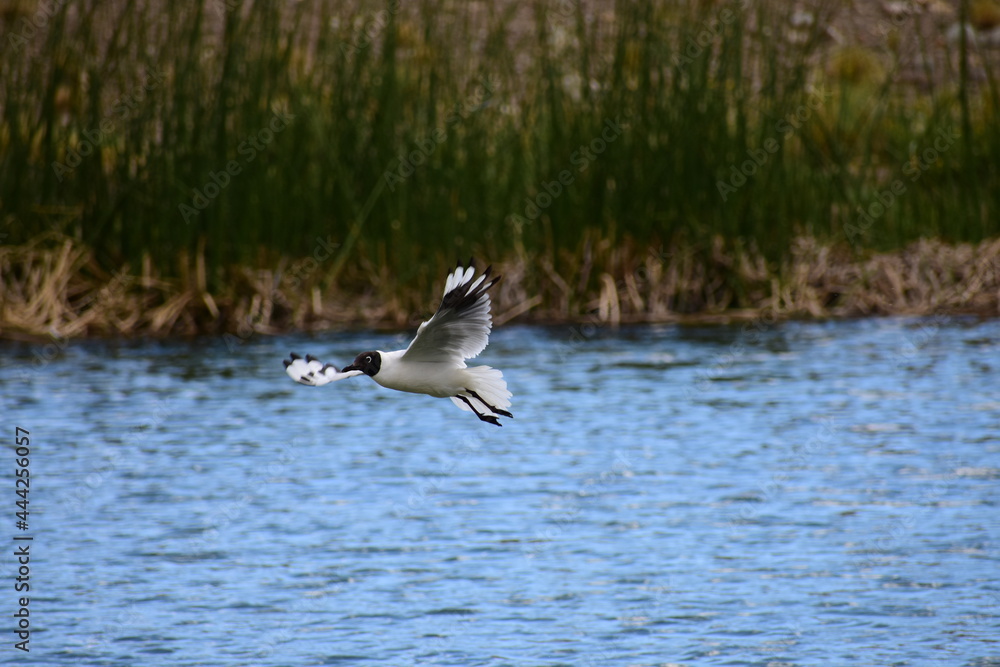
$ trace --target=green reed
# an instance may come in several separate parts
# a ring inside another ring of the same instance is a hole
[[[214,0],[202,4],[125,2],[53,4],[32,35],[12,42],[36,10],[31,4],[3,16],[6,52],[0,62],[0,221],[11,244],[53,230],[82,239],[108,271],[148,259],[166,277],[184,277],[192,257],[204,252],[211,284],[223,282],[233,267],[274,267],[284,258],[318,255],[328,278],[348,267],[381,266],[399,283],[427,276],[427,263],[443,266],[468,255],[546,263],[565,276],[588,264],[606,265],[615,247],[674,247],[708,262],[716,239],[734,256],[751,247],[778,262],[799,234],[841,241],[856,252],[892,248],[924,236],[973,241],[997,234],[1000,205],[998,98],[990,55],[961,40],[946,56],[953,69],[919,92],[898,77],[903,67],[931,61],[933,43],[900,53],[890,31],[879,48],[842,49],[832,61],[817,55],[830,47],[824,29],[836,6],[823,4],[795,41],[786,40],[788,11],[768,3],[616,3],[613,22],[594,20],[573,0],[472,8],[444,0],[387,4],[376,10],[341,3]],[[982,75],[974,82],[965,63],[974,57]]]

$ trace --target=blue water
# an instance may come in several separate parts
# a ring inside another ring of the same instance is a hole
[[[0,661],[58,665],[998,665],[1000,657],[1000,322],[941,318],[723,327],[639,327],[610,332],[592,327],[500,328],[480,360],[502,369],[514,394],[513,418],[498,430],[442,399],[390,392],[361,377],[315,389],[293,384],[280,362],[292,350],[344,364],[361,350],[405,345],[406,337],[378,333],[180,342],[2,344],[0,428],[9,444],[0,501],[9,507],[0,539],[31,535],[30,655],[15,649],[13,631],[3,632]],[[13,438],[17,425],[31,432],[30,530],[15,530]],[[5,549],[0,568],[0,604],[9,628],[16,606],[14,549]]]

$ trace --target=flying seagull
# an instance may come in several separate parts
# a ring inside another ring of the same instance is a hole
[[[463,410],[472,412],[481,420],[501,427],[498,416],[513,417],[509,410],[511,394],[508,390],[501,371],[487,366],[466,367],[465,360],[475,357],[487,346],[492,324],[488,291],[501,277],[490,278],[491,266],[474,281],[475,270],[471,260],[467,269],[460,264],[447,278],[442,303],[431,319],[421,324],[414,339],[404,351],[367,351],[357,355],[353,363],[340,370],[310,355],[303,359],[294,352],[283,362],[288,375],[297,382],[311,386],[320,386],[343,379],[365,374],[384,387],[397,390],[451,399],[454,404]]]

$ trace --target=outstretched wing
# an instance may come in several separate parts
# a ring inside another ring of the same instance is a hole
[[[308,386],[322,386],[331,382],[363,374],[363,371],[355,371],[341,372],[331,364],[324,364],[318,359],[310,355],[303,359],[295,353],[291,353],[290,360],[283,361],[287,374],[295,381]]]
[[[466,269],[460,265],[447,279],[441,305],[431,319],[421,324],[414,339],[406,350],[402,358],[407,361],[424,362],[437,362],[448,361],[464,367],[464,360],[477,356],[488,344],[488,337],[492,327],[488,290],[499,280],[500,275],[490,279],[491,267],[474,280],[475,270],[471,261]]]

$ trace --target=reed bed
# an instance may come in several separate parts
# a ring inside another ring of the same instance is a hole
[[[561,275],[549,263],[537,268],[533,261],[514,257],[494,265],[505,276],[494,292],[494,318],[499,326],[511,320],[546,324],[580,322],[598,325],[657,322],[730,322],[762,317],[778,319],[906,315],[969,314],[995,316],[1000,312],[1000,239],[960,245],[920,239],[900,250],[874,254],[861,260],[846,249],[803,237],[794,240],[789,256],[773,269],[758,251],[726,248],[720,237],[712,263],[695,262],[682,248],[654,249],[598,242],[586,253],[590,268]],[[128,265],[109,275],[97,265],[93,253],[67,237],[52,237],[26,245],[0,247],[0,337],[36,340],[52,337],[221,334],[232,348],[258,334],[357,327],[395,329],[415,326],[433,311],[440,275],[426,276],[434,290],[396,284],[387,269],[362,265],[352,271],[379,276],[364,290],[325,290],[319,273],[292,286],[286,273],[241,270],[228,276],[225,289],[208,289],[203,276],[204,257],[196,256],[178,270],[185,278],[167,280],[146,265],[135,272]],[[361,276],[348,276],[360,284]]]
[[[876,14],[854,31],[851,10],[827,0],[788,5],[768,2],[583,3],[573,0],[478,4],[438,0],[380,5],[314,0],[297,3],[225,0],[191,3],[83,0],[70,3],[13,2],[0,16],[5,52],[0,62],[0,237],[3,260],[2,331],[121,334],[316,328],[351,323],[408,324],[457,257],[488,257],[508,273],[498,299],[501,318],[647,320],[775,306],[788,314],[872,313],[925,308],[933,298],[913,286],[889,298],[889,285],[921,284],[919,263],[955,274],[940,289],[964,283],[951,258],[971,248],[989,253],[1000,230],[1000,107],[990,20],[984,2],[917,3]],[[874,290],[868,302],[855,292],[862,283]]]

